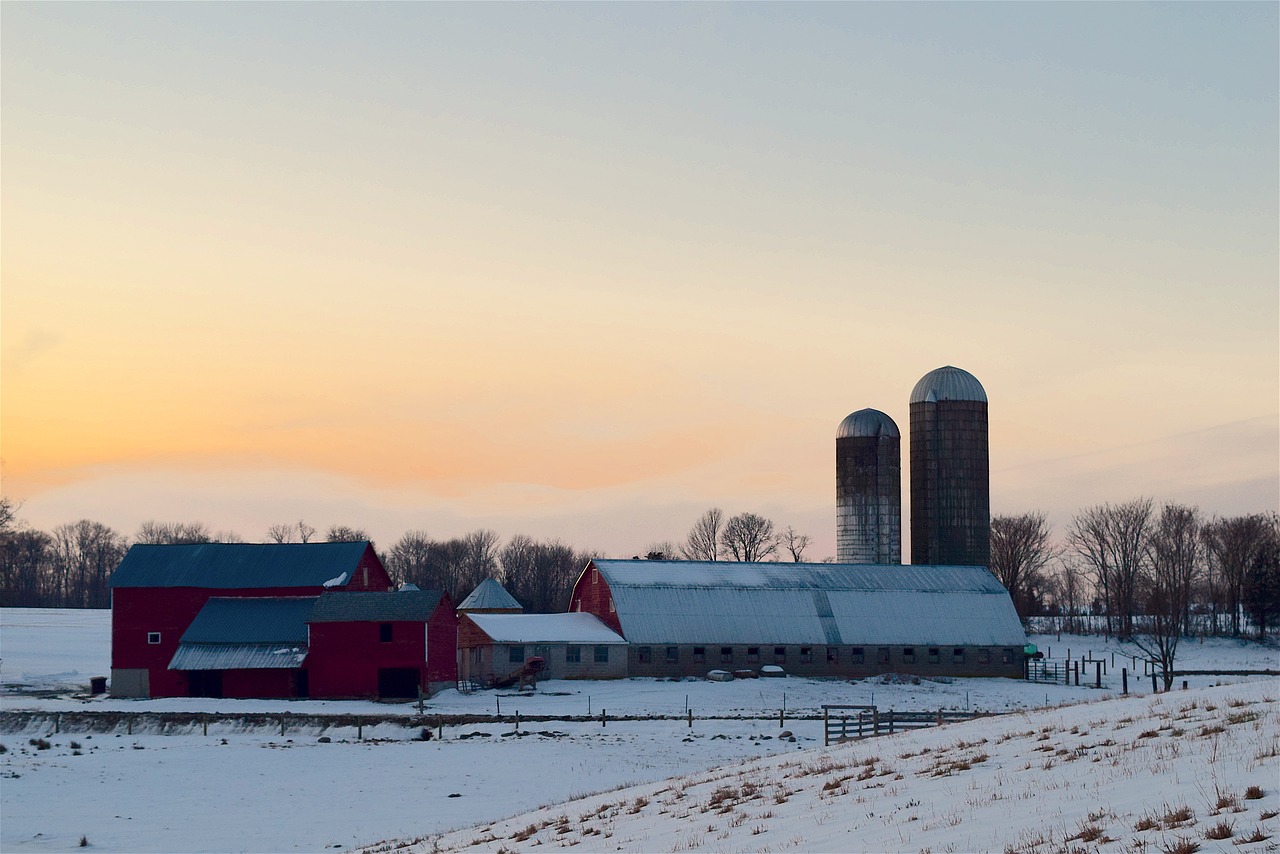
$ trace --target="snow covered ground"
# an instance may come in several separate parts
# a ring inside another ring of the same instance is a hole
[[[85,837],[93,849],[108,851],[311,851],[367,845],[381,839],[435,837],[457,828],[474,828],[442,839],[442,844],[496,849],[574,841],[585,850],[670,850],[688,846],[728,850],[989,850],[987,831],[1006,825],[1031,832],[1036,815],[1056,822],[1043,850],[1058,850],[1085,801],[1117,812],[1104,831],[1116,839],[1138,804],[1110,806],[1133,791],[1158,800],[1197,787],[1197,828],[1208,828],[1204,792],[1261,784],[1267,809],[1275,809],[1277,759],[1244,756],[1275,741],[1277,679],[1191,678],[1193,691],[1120,700],[1114,714],[1097,701],[1118,693],[1118,675],[1107,690],[995,680],[887,684],[881,678],[854,683],[787,678],[724,683],[641,680],[542,683],[536,695],[445,692],[429,702],[428,713],[493,713],[500,700],[505,715],[662,714],[741,715],[740,721],[678,720],[525,723],[515,736],[511,722],[445,727],[442,740],[414,741],[419,729],[389,725],[366,729],[358,742],[353,727],[268,733],[215,722],[206,737],[196,725],[177,735],[51,733],[47,719],[0,736],[0,851],[68,850]],[[91,676],[109,674],[109,613],[0,608],[0,710],[86,710],[414,714],[414,705],[332,701],[118,700],[77,696]],[[793,717],[816,713],[824,703],[874,703],[882,708],[1024,710],[1088,701],[1089,705],[1029,712],[822,750],[822,722]],[[1180,667],[1253,669],[1278,667],[1276,649],[1221,640],[1187,645]],[[682,786],[709,802],[720,784],[738,789],[733,812],[691,813],[668,828],[652,806]],[[613,808],[623,794],[595,796],[594,833],[559,833],[561,814],[576,828],[587,806],[554,806],[578,797],[639,784],[654,794],[628,793],[626,810]],[[1057,656],[1131,654],[1113,642],[1064,636],[1035,638]],[[938,779],[922,773],[933,759],[967,755],[955,742],[983,740],[988,759]],[[880,776],[883,792],[855,779],[867,757],[879,755],[892,773]],[[1249,800],[1247,813],[1233,813],[1237,839],[1257,825],[1275,830]],[[1093,769],[1063,781],[1042,767],[1060,749],[1075,757],[1053,767]],[[765,799],[743,796],[741,771],[771,782]],[[1162,762],[1174,771],[1172,783],[1134,786]],[[780,739],[776,714],[785,705],[794,742]],[[512,831],[501,819],[546,807]],[[808,791],[816,779],[817,790],[774,804],[781,787]],[[552,817],[558,821],[521,841],[510,838]],[[1231,725],[1212,717],[1256,712],[1258,717]],[[1016,850],[1034,849],[1033,839],[1002,836]],[[975,814],[954,835],[956,811]],[[1214,744],[1213,756],[1184,760],[1169,752],[1189,757]],[[1261,747],[1233,743],[1256,731]],[[1130,690],[1149,693],[1150,680],[1135,679]],[[832,778],[852,773],[855,778],[822,790]],[[1221,724],[1217,739],[1194,734]],[[794,776],[817,763],[832,769]],[[1141,839],[1173,839],[1174,829]],[[1120,781],[1120,768],[1130,768],[1127,790]],[[913,793],[928,784],[929,801]],[[1237,684],[1199,691],[1217,681]]]

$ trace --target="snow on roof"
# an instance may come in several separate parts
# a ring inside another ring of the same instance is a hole
[[[508,609],[523,610],[522,606],[499,582],[491,578],[485,578],[462,602],[458,607],[458,611],[477,610],[489,610]]]
[[[269,587],[315,587],[332,583],[339,587],[352,577],[370,544],[363,542],[284,544],[210,543],[170,545],[139,544],[132,546],[111,577],[110,587],[194,587],[223,589]]]
[[[611,644],[627,644],[626,640],[610,629],[593,614],[575,612],[555,614],[467,614],[466,618],[472,620],[492,641],[500,643],[574,643],[606,645]]]
[[[743,644],[1023,646],[1027,637],[1006,591],[985,567],[596,560],[594,564],[609,585],[623,632],[629,642],[645,644]]]

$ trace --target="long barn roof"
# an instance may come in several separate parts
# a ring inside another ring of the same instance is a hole
[[[161,545],[138,544],[131,547],[111,578],[110,587],[194,587],[219,589],[293,587],[344,587],[354,576],[369,543],[361,542],[278,544],[216,543]]]
[[[624,635],[631,644],[743,644],[1023,646],[1027,638],[1006,590],[985,567],[937,566],[594,560],[611,591]]]

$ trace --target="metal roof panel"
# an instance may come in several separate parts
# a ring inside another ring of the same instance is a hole
[[[366,542],[279,544],[213,543],[169,545],[138,544],[131,547],[111,577],[110,587],[194,587],[228,589],[242,588],[343,586],[351,579],[370,544]]]

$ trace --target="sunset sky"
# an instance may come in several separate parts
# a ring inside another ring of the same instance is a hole
[[[1208,515],[1274,510],[1280,502],[1280,293],[1278,289],[1278,7],[1275,3],[413,4],[7,4],[3,5],[0,475],[24,522],[45,529],[87,516],[132,535],[143,520],[201,522],[258,541],[278,522],[362,526],[385,548],[411,528],[444,538],[480,527],[550,538],[620,557],[684,535],[704,508],[758,512],[815,537],[810,559],[833,555],[835,428],[848,412],[870,406],[889,412],[906,434],[908,393],[924,372],[952,363],[978,376],[990,398],[993,513],[1045,510],[1060,529],[1080,507],[1141,497],[1198,503]]]

